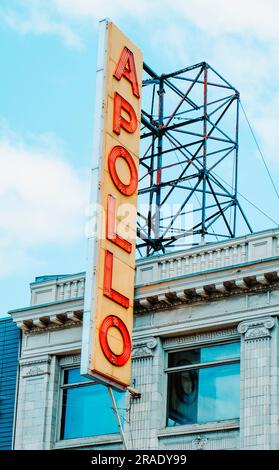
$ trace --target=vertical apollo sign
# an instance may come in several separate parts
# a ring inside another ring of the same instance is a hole
[[[136,217],[140,134],[142,53],[111,21],[103,20],[100,24],[99,46],[96,82],[96,95],[94,135],[94,163],[92,173],[91,205],[98,204],[97,232],[89,234],[88,263],[87,267],[81,365],[81,373],[90,376],[103,383],[122,389],[127,387],[130,383],[135,265]]]

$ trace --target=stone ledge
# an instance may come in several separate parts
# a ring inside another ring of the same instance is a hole
[[[68,439],[58,441],[53,445],[53,449],[66,449],[73,448],[86,447],[90,446],[91,447],[104,446],[114,444],[120,444],[122,447],[122,442],[121,438],[119,434],[106,434],[108,435],[95,436],[91,437]]]
[[[174,427],[168,427],[160,430],[157,434],[159,438],[176,436],[179,435],[198,434],[206,432],[224,431],[236,429],[239,429],[240,425],[239,418],[234,420],[230,420],[214,422],[202,424],[185,425]]]

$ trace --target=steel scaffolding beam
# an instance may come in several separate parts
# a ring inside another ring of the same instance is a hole
[[[190,246],[221,239],[234,238],[237,234],[239,222],[243,230],[253,231],[237,197],[238,160],[239,92],[205,61],[172,73],[159,75],[144,63],[141,129],[141,148],[139,182],[139,195],[137,235],[137,248],[140,256],[148,256],[158,252],[170,251],[182,246]]]

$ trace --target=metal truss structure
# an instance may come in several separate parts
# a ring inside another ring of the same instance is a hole
[[[244,231],[253,231],[237,197],[238,159],[239,92],[207,63],[203,62],[172,73],[159,75],[144,63],[141,129],[141,150],[139,180],[139,193],[137,238],[137,248],[140,256],[147,256],[189,246],[235,237],[240,225]]]

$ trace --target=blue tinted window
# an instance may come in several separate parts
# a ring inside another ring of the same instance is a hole
[[[72,384],[76,383],[85,382],[89,381],[90,379],[80,375],[80,372],[78,368],[73,368],[75,369],[68,369],[64,371],[64,384]]]
[[[201,362],[210,362],[222,360],[235,358],[239,358],[240,354],[240,345],[239,341],[234,343],[229,343],[224,345],[220,345],[202,348],[201,349]]]
[[[168,378],[168,402],[167,425],[172,426],[187,424],[204,423],[212,421],[219,421],[239,418],[240,410],[240,361],[222,364],[222,360],[230,359],[233,361],[239,357],[239,343],[230,343],[232,344],[221,345],[180,352],[181,356],[173,360],[174,367],[185,365],[199,364],[199,367],[188,367],[178,372],[169,373]],[[194,362],[189,360],[193,352],[200,358]],[[220,365],[205,366],[207,362],[220,361]],[[186,356],[189,362],[184,361]],[[184,357],[182,353],[186,353]]]
[[[240,354],[240,343],[238,342],[221,345],[217,345],[194,349],[193,349],[171,353],[169,355],[169,367],[176,367],[180,366],[211,362],[224,360],[226,359],[239,358]]]
[[[109,393],[107,387],[89,382],[90,383],[79,386],[66,387],[63,391],[62,416],[61,439],[69,439],[81,437],[87,437],[99,435],[117,433],[119,432]],[[64,376],[68,384],[81,382],[85,379],[79,375],[79,369],[70,369]],[[117,404],[119,413],[123,418],[125,409],[125,393],[113,391]]]
[[[239,364],[229,364],[227,365],[217,366],[201,369],[188,370],[179,373],[171,374],[169,378],[169,395],[168,426],[172,426],[185,424],[204,423],[212,421],[219,421],[239,418],[240,406]]]

